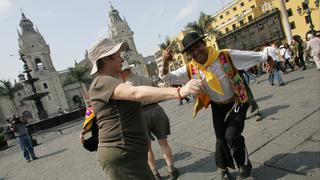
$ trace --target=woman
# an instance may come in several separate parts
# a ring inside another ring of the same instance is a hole
[[[98,160],[104,171],[111,179],[144,179],[142,180],[154,179],[147,162],[148,145],[144,126],[141,120],[141,116],[140,101],[156,102],[168,99],[181,98],[185,97],[189,94],[197,93],[200,89],[201,85],[201,81],[197,80],[190,81],[184,86],[180,88],[160,88],[145,86],[133,86],[124,83],[118,77],[121,70],[123,60],[119,54],[128,47],[123,43],[115,44],[110,40],[105,38],[93,44],[89,50],[89,59],[93,65],[91,75],[98,74],[91,84],[89,91],[90,102],[96,115],[99,128]]]

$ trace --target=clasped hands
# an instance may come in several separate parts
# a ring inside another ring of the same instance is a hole
[[[182,87],[181,88],[180,92],[182,97],[184,97],[190,94],[199,94],[202,90],[203,92],[204,86],[203,80],[196,79],[192,79]]]

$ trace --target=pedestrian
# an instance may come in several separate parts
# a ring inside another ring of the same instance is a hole
[[[309,41],[308,42],[307,47],[305,51],[306,53],[310,53],[310,54],[312,57],[314,62],[315,62],[317,69],[318,70],[320,70],[320,38],[316,37],[312,34],[308,34],[307,37]]]
[[[303,60],[304,54],[303,41],[299,35],[295,35],[294,37],[293,35],[292,45],[293,43],[293,49],[292,47],[294,57],[293,58],[297,59],[299,63],[299,66],[302,67],[302,70],[306,70],[306,67],[304,59]]]
[[[88,51],[88,57],[93,65],[90,75],[96,75],[90,86],[89,91],[90,102],[97,119],[97,123],[99,127],[99,140],[97,154],[99,162],[104,172],[111,180],[126,179],[134,179],[153,180],[154,178],[147,162],[148,145],[144,125],[141,118],[141,102],[157,102],[169,99],[182,98],[192,93],[197,93],[200,89],[202,85],[200,80],[189,81],[186,85],[180,88],[159,88],[147,86],[133,86],[125,83],[118,77],[121,70],[123,60],[120,53],[129,47],[126,43],[115,44],[109,39],[103,38],[92,45]]]
[[[281,69],[280,60],[277,51],[276,47],[272,46],[271,46],[267,43],[266,45],[265,43],[265,47],[263,51],[263,52],[267,53],[273,59],[274,63],[274,67],[269,67],[268,72],[269,70],[269,76],[268,80],[271,86],[274,86],[274,78],[276,78],[279,86],[284,86],[284,83],[281,76],[279,72]]]
[[[250,80],[253,80],[255,84],[258,84],[258,82],[254,74],[250,72],[250,69],[245,69],[247,70],[244,70],[241,72],[243,76],[243,77],[247,84],[250,84]]]
[[[10,128],[14,133],[15,137],[17,137],[18,144],[19,144],[26,162],[30,162],[30,155],[33,161],[39,158],[35,155],[33,147],[32,140],[27,130],[26,125],[28,122],[24,119],[20,117],[18,117],[14,115],[12,118],[12,120],[10,122]]]
[[[282,45],[279,47],[280,51],[280,58],[283,59],[284,64],[284,68],[286,71],[289,65],[290,68],[292,73],[293,70],[294,72],[294,66],[295,65],[291,64],[290,59],[291,61],[291,53],[289,44],[285,43],[286,44]]]
[[[215,161],[221,175],[218,179],[231,178],[228,168],[235,168],[234,163],[234,159],[239,169],[239,178],[245,178],[250,176],[252,165],[249,159],[244,138],[241,134],[244,128],[244,123],[249,105],[248,100],[248,96],[242,79],[237,70],[240,69],[245,69],[267,60],[271,65],[273,62],[266,53],[258,52],[231,50],[217,50],[212,47],[207,47],[204,40],[205,36],[201,36],[194,32],[186,34],[182,41],[183,48],[182,53],[186,53],[188,57],[192,58],[190,63],[170,73],[167,66],[172,59],[171,49],[167,48],[163,54],[163,67],[160,76],[161,79],[172,83],[184,83],[191,79],[203,79],[204,88],[200,93],[195,104],[195,108],[194,117],[202,107],[207,107],[211,105],[214,130],[216,135],[216,142]]]
[[[173,159],[171,148],[167,140],[167,136],[170,135],[170,124],[169,119],[163,109],[158,103],[142,102],[142,110],[141,115],[144,122],[146,126],[146,132],[148,140],[148,163],[154,176],[156,180],[160,180],[161,176],[157,170],[156,163],[152,147],[151,141],[154,140],[153,135],[157,138],[163,157],[166,162],[169,174],[170,179],[175,180],[179,175],[179,171],[176,167],[175,169]],[[155,86],[152,80],[146,77],[138,75],[132,73],[130,65],[125,61],[124,61],[122,66],[122,70],[120,74],[121,79],[122,79],[127,83],[133,86]]]

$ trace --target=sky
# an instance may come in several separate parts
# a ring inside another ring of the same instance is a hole
[[[159,48],[159,44],[165,41],[165,37],[175,37],[188,23],[198,20],[201,11],[209,15],[213,14],[233,0],[136,0],[67,0],[0,0],[0,79],[11,80],[17,79],[17,75],[23,71],[23,63],[19,60],[18,53],[18,35],[17,30],[21,31],[19,25],[22,11],[33,23],[35,28],[37,28],[44,38],[46,42],[50,47],[51,53],[51,58],[57,71],[65,70],[69,67],[73,67],[75,60],[79,62],[80,60],[84,59],[85,50],[93,43],[99,39],[108,35],[108,28],[110,4],[119,11],[121,17],[125,18],[134,34],[134,40],[138,51],[144,57],[152,55]]]

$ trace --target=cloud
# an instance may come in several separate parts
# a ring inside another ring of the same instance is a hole
[[[9,10],[12,5],[12,1],[8,0],[0,0],[0,14],[4,14],[5,13]]]
[[[188,2],[187,2],[186,6],[181,9],[180,10],[175,18],[176,21],[180,21],[180,20],[185,18],[193,14],[194,12],[197,8],[199,4],[199,0],[192,0]]]

